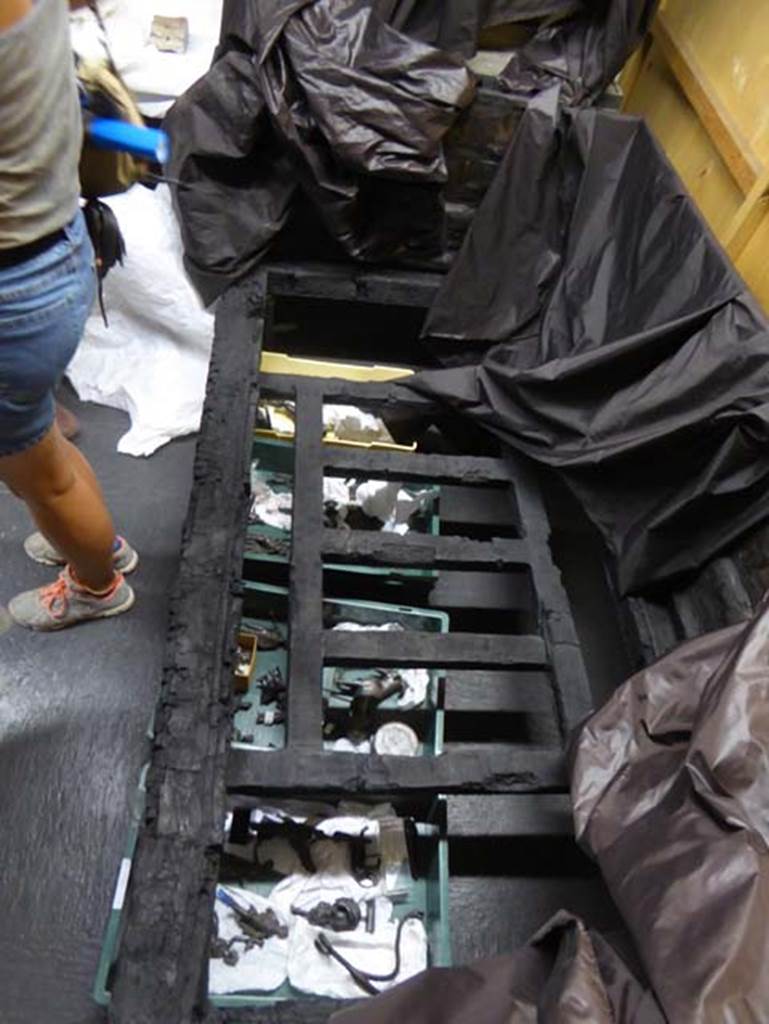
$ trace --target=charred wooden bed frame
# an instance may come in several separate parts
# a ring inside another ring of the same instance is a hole
[[[436,411],[430,402],[395,384],[370,384],[257,374],[274,295],[311,296],[422,307],[431,302],[439,279],[427,274],[361,272],[347,269],[273,266],[229,291],[218,308],[210,376],[178,583],[173,597],[168,651],[156,721],[146,815],[138,843],[125,910],[125,928],[112,983],[111,1019],[126,1024],[171,1024],[183,1021],[325,1021],[335,1004],[309,1000],[258,1010],[218,1010],[207,1003],[207,957],[218,865],[226,809],[264,793],[446,795],[483,801],[483,796],[566,792],[564,745],[571,730],[590,709],[589,690],[569,605],[549,551],[547,518],[530,468],[511,455],[501,458],[347,449],[322,444],[323,401],[355,403],[384,411],[407,407],[422,415]],[[538,672],[552,689],[558,739],[555,746],[471,744],[435,758],[390,758],[323,752],[320,678],[324,664],[444,666],[450,693],[453,674],[481,685],[484,671]],[[240,586],[247,519],[252,434],[259,391],[296,401],[294,522],[290,566],[290,608],[287,745],[282,751],[230,750],[233,704],[231,681],[236,631],[242,608]],[[420,636],[323,631],[323,559],[458,571],[521,569],[528,573],[535,598],[536,626],[527,634],[452,633]],[[509,496],[506,517],[518,525],[517,536],[472,540],[459,536],[386,536],[378,533],[323,530],[323,468],[330,471],[456,486],[493,485]]]

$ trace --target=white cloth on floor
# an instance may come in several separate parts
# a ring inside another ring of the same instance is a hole
[[[273,936],[265,941],[262,947],[256,946],[248,951],[243,944],[238,943],[233,947],[239,957],[237,965],[229,966],[220,959],[210,958],[209,963],[209,993],[222,994],[248,990],[274,991],[285,982],[288,972],[288,958],[290,954],[290,939]],[[290,925],[290,921],[271,900],[245,889],[227,886],[228,890],[241,905],[249,905],[259,913],[271,908],[283,924]],[[233,911],[217,898],[215,905],[219,938],[226,941],[243,935]]]
[[[125,236],[127,249],[124,266],[115,266],[104,281],[104,296],[110,326],[106,329],[97,305],[88,319],[84,337],[66,373],[81,399],[123,410],[131,416],[131,429],[119,440],[118,451],[135,456],[148,455],[173,438],[198,431],[201,419],[213,334],[213,315],[202,306],[183,269],[181,241],[167,185],[153,191],[137,184],[125,194],[108,199]]]

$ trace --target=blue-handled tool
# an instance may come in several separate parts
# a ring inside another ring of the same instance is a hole
[[[168,161],[170,154],[170,140],[164,130],[135,125],[112,118],[95,117],[85,121],[85,128],[88,141],[98,148],[127,152],[134,156],[163,164]]]

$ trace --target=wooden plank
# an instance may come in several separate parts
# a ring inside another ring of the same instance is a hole
[[[665,11],[661,9],[653,24],[652,31],[684,93],[701,120],[721,156],[743,192],[747,195],[764,169],[762,161],[702,69],[692,48],[667,17]]]
[[[482,837],[565,835],[573,836],[573,822],[570,798],[565,794],[540,794],[533,796],[523,794],[506,796],[492,795],[481,796],[469,795],[459,795],[449,796],[447,802],[447,830],[450,838],[475,836]]]
[[[684,40],[696,56],[701,71],[762,162],[769,163],[769,124],[766,99],[769,94],[769,65],[766,58],[769,35],[769,6],[765,0],[740,0],[735,5],[720,0],[666,0],[664,14],[665,22],[678,38]]]
[[[323,571],[321,540],[323,533],[323,465],[322,461],[323,407],[320,391],[299,385],[297,389],[293,509],[301,509],[301,515],[293,515],[290,573],[287,731],[290,744],[303,744],[322,748],[323,713],[321,681],[323,665],[322,645]]]
[[[487,542],[469,540],[459,537],[437,537],[414,533],[401,536],[374,531],[325,529],[322,533],[322,550],[324,557],[338,559],[350,564],[364,563],[372,565],[446,569],[473,568],[497,569],[514,566],[526,566],[531,558],[527,542],[521,540],[493,539]]]
[[[443,485],[440,494],[440,512],[441,524],[471,524],[475,526],[505,526],[509,528],[519,528],[519,515],[515,501],[514,487],[500,488],[490,488],[470,487],[459,485]]]
[[[656,41],[651,47],[633,92],[628,98],[626,112],[643,117],[656,136],[695,202],[718,237],[722,237],[740,208],[745,197],[669,67],[659,45]]]
[[[443,279],[440,274],[401,270],[383,271],[329,264],[270,263],[267,268],[268,289],[273,295],[360,302],[421,308],[430,306]]]
[[[623,94],[623,101],[622,110],[625,111],[643,69],[651,43],[651,36],[647,35],[627,61],[619,77],[619,84]]]
[[[323,388],[325,402],[336,404],[351,404],[385,413],[389,407],[394,410],[412,409],[423,414],[439,410],[445,413],[445,408],[435,401],[412,390],[400,383],[359,382],[343,380],[335,378],[329,378],[313,382],[319,387]],[[312,379],[286,374],[273,374],[263,373],[260,377],[261,392],[266,397],[293,398],[296,386],[301,381],[307,381]]]
[[[287,1000],[270,1005],[214,1010],[201,1024],[327,1024],[333,1014],[358,1005],[358,1000],[339,1000],[310,998],[300,1000]]]
[[[521,611],[535,613],[536,601],[529,572],[522,570],[516,573],[469,571],[469,566],[463,571],[442,571],[435,582],[430,595],[430,607],[448,610],[463,609],[470,611]]]
[[[531,545],[532,555],[531,569],[534,590],[541,613],[541,626],[551,661],[555,696],[564,741],[592,710],[592,696],[568,597],[562,582],[560,573],[553,562],[550,546],[550,526],[541,493],[531,464],[522,457],[510,451],[505,457],[511,474],[516,481],[517,498],[524,535]]]
[[[290,793],[294,796],[369,794],[474,792],[479,793],[510,792],[554,792],[566,790],[567,782],[564,753],[559,749],[511,745],[503,751],[488,752],[481,748],[433,757],[383,757],[331,752],[314,753],[301,748],[297,750],[257,751],[238,748],[232,751],[228,764],[227,786],[230,792]]]
[[[323,460],[326,467],[345,474],[370,476],[375,479],[387,478],[407,482],[435,483],[460,482],[467,484],[490,484],[509,483],[510,477],[509,470],[502,459],[396,452],[326,446],[323,450]]]
[[[755,211],[758,223],[752,235],[742,250],[737,262],[737,268],[745,280],[755,296],[763,306],[765,311],[769,311],[769,260],[766,255],[769,251],[769,203],[763,198],[759,206],[766,211],[763,216],[758,216],[759,210]]]
[[[426,634],[422,633],[329,630],[325,634],[325,663],[334,666],[378,667],[399,666],[414,668],[433,667],[478,668],[482,666],[509,668],[516,666],[527,667],[546,667],[549,661],[544,641],[538,636],[517,636],[471,633]]]
[[[732,260],[737,261],[764,219],[769,209],[769,166],[756,179],[749,193],[727,227],[722,240],[725,247]]]
[[[446,671],[444,706],[447,713],[482,712],[505,714],[510,713],[554,713],[554,699],[550,675],[545,671],[499,670],[463,670],[451,669]]]
[[[147,816],[139,837],[123,918],[124,934],[114,979],[110,1019],[117,1024],[184,1024],[195,1017],[213,910],[216,865],[211,850],[222,838],[225,769],[231,730],[232,669],[240,604],[234,597],[240,575],[249,493],[250,441],[255,417],[256,395],[253,378],[261,337],[259,280],[231,288],[219,302],[207,394],[194,468],[195,481],[184,531],[179,575],[172,597],[164,676],[156,718],[152,768],[149,776]]]

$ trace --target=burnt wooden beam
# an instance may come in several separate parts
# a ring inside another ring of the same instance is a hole
[[[511,745],[508,749],[485,751],[482,746],[433,757],[381,757],[374,754],[365,756],[329,751],[315,753],[301,748],[272,751],[232,749],[228,764],[227,783],[229,792],[316,795],[406,794],[519,792],[524,793],[563,791],[568,786],[564,755],[561,749]]]
[[[554,699],[552,683],[548,672],[544,670],[486,669],[464,670],[450,669],[445,672],[445,687],[444,708],[447,714],[474,712],[502,715],[513,713],[545,713],[552,715],[554,711]]]
[[[455,484],[442,486],[440,496],[440,515],[442,524],[447,523],[469,524],[487,527],[504,527],[508,530],[520,528],[520,518],[515,497],[515,490],[512,485],[502,488],[475,488]]]
[[[324,446],[323,459],[327,468],[343,473],[367,475],[375,479],[389,478],[405,482],[463,483],[469,485],[504,484],[510,481],[510,472],[503,460],[494,458],[396,452],[370,449]]]
[[[458,569],[462,568],[487,569],[526,566],[530,557],[527,543],[519,540],[493,539],[487,542],[469,540],[459,537],[438,537],[413,533],[402,536],[375,531],[357,531],[327,529],[323,532],[322,551],[324,556],[342,559],[348,563],[366,563],[391,566],[407,566],[417,568]]]
[[[401,411],[405,408],[421,414],[446,412],[446,406],[427,396],[423,396],[398,382],[367,382],[349,381],[335,378],[317,379],[288,374],[277,374],[263,373],[260,378],[260,386],[263,396],[287,399],[293,399],[297,385],[310,382],[323,392],[325,402],[332,404],[351,404],[370,409],[386,412],[388,407]]]
[[[154,728],[155,737],[145,819],[137,845],[124,912],[124,933],[114,978],[110,1020],[115,1024],[186,1024],[195,1017],[212,918],[217,865],[211,851],[222,839],[225,771],[231,732],[232,675],[241,605],[237,599],[249,500],[250,440],[254,426],[256,403],[255,375],[261,341],[261,283],[259,278],[231,288],[219,302],[201,433],[196,452],[192,495],[183,533],[181,567],[172,596],[165,667]]]
[[[531,463],[524,457],[509,450],[505,456],[509,472],[516,483],[516,493],[524,536],[531,546],[532,554],[531,569],[533,586],[540,613],[540,624],[551,661],[553,686],[561,724],[563,738],[566,742],[570,735],[592,710],[593,700],[569,601],[558,570],[552,558],[549,521]]]
[[[323,535],[323,447],[322,395],[313,388],[299,391],[300,398],[296,407],[296,422],[293,508],[302,512],[293,515],[289,590],[290,594],[290,624],[289,633],[287,730],[290,743],[322,747],[323,716],[321,680],[323,665],[323,567],[321,553],[321,539]]]
[[[278,1002],[271,1006],[247,1007],[221,1009],[201,1024],[327,1024],[333,1013],[359,1005],[357,1000],[337,1000],[309,998],[302,1000],[290,1000]]]
[[[362,302],[387,305],[426,308],[430,306],[443,280],[441,274],[402,270],[377,270],[329,264],[272,263],[267,267],[268,287],[271,295]]]
[[[545,667],[550,663],[544,640],[539,636],[466,633],[427,634],[423,633],[327,630],[324,635],[325,663],[334,666],[391,666],[436,668],[441,667],[468,668],[490,667],[509,668],[516,666],[527,667]]]
[[[486,837],[563,835],[573,836],[574,830],[571,802],[568,794],[554,794],[531,795],[522,794],[500,795],[449,795],[447,802],[447,831],[450,838],[467,837]]]
[[[500,620],[504,617],[512,633],[514,626],[513,615],[507,616],[507,612],[520,612],[533,614],[536,604],[528,569],[519,564],[516,572],[478,572],[477,565],[467,565],[463,571],[442,571],[431,590],[429,598],[430,607],[449,610],[462,610],[471,613],[488,610],[501,613]]]

